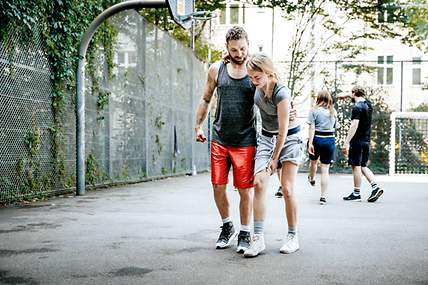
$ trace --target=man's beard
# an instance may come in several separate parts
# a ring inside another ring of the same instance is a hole
[[[352,103],[355,103],[355,98],[351,98]]]
[[[245,63],[247,57],[246,56],[244,57],[239,61],[232,57],[230,57],[231,62],[234,62],[232,63],[240,65],[244,64],[244,61]]]

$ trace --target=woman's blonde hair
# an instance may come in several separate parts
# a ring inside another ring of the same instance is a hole
[[[247,69],[249,69],[253,71],[261,72],[265,73],[268,77],[269,79],[273,77],[277,80],[279,80],[279,78],[276,72],[273,62],[270,57],[264,54],[260,53],[258,54],[253,54],[248,57],[246,65]],[[272,81],[268,79],[266,96],[271,97],[273,92],[272,92],[275,85],[275,84],[270,82]]]
[[[319,91],[317,95],[316,104],[317,107],[323,107],[329,109],[331,115],[336,115],[336,112],[334,108],[333,101],[331,94],[326,90],[321,90],[323,91]]]

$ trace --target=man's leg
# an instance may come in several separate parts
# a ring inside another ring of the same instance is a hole
[[[241,225],[244,226],[249,226],[252,212],[253,191],[253,188],[243,188],[245,189],[238,188],[238,190],[240,197],[240,202],[239,206],[240,214]]]
[[[361,169],[362,173],[370,184],[371,183],[374,181],[375,177],[372,171],[367,167],[362,167]]]
[[[250,245],[250,221],[252,212],[253,198],[253,188],[237,188],[240,196],[240,205],[239,203],[240,217],[241,225],[238,237],[238,241],[237,250],[235,250],[239,253],[244,253],[246,249],[248,249]]]
[[[375,181],[375,177],[373,173],[367,166],[368,159],[369,157],[370,144],[371,143],[367,142],[363,145],[362,162],[362,172],[365,177],[367,180],[371,185],[372,191],[370,196],[367,201],[369,202],[373,202],[377,201],[379,197],[383,194],[384,191],[379,187]]]
[[[213,185],[214,198],[217,208],[222,219],[223,220],[230,218],[229,213],[229,202],[226,191],[227,185]]]
[[[213,193],[215,202],[223,223],[221,232],[216,244],[216,249],[221,249],[229,247],[231,243],[237,234],[230,217],[229,208],[229,201],[226,193],[226,189],[228,180],[228,174],[230,166],[230,163],[228,159],[227,148],[220,144],[213,142],[211,146],[211,179],[213,186]]]
[[[218,239],[216,243],[216,249],[222,249],[226,248],[230,246],[233,240],[237,236],[237,232],[234,227],[229,212],[229,201],[226,192],[227,185],[217,185],[213,184],[214,199],[222,220],[223,225],[222,226],[222,230]]]
[[[375,181],[375,177],[372,171],[367,167],[362,167],[362,172],[368,181],[371,185],[372,191],[370,196],[367,201],[369,202],[373,202],[377,201],[379,197],[383,194],[384,191],[378,185]]]
[[[238,190],[240,197],[240,207],[239,205],[240,212],[241,226],[238,239],[237,253],[244,253],[246,249],[250,246],[250,220],[252,211],[253,193],[254,169],[254,160],[256,149],[253,145],[247,147],[238,147],[230,148],[229,151],[231,161],[233,168],[233,173],[234,185]]]
[[[356,188],[360,189],[362,180],[362,173],[361,166],[352,166],[353,180],[354,184],[354,188]]]
[[[309,174],[308,179],[309,183],[313,186],[315,186],[315,178],[317,170],[317,166],[318,160],[312,160],[311,158],[310,163]]]
[[[354,190],[353,191],[349,196],[343,197],[343,200],[350,201],[361,201],[360,190],[362,178],[361,163],[362,157],[362,153],[361,144],[358,142],[354,142],[356,143],[351,143],[349,151],[348,163],[352,166],[352,170],[354,186]]]

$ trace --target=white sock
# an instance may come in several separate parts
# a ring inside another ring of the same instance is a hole
[[[231,222],[231,218],[230,217],[226,217],[228,218],[222,219],[223,224],[226,223]]]
[[[250,226],[248,225],[242,225],[242,223],[240,229],[241,231],[250,232]]]

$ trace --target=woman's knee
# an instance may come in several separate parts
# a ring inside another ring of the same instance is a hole
[[[254,187],[256,190],[263,189],[265,186],[266,181],[267,177],[265,174],[261,173],[259,174],[257,174],[254,179]]]
[[[289,198],[294,196],[294,190],[291,184],[289,183],[284,183],[282,186],[282,191],[285,198]]]

